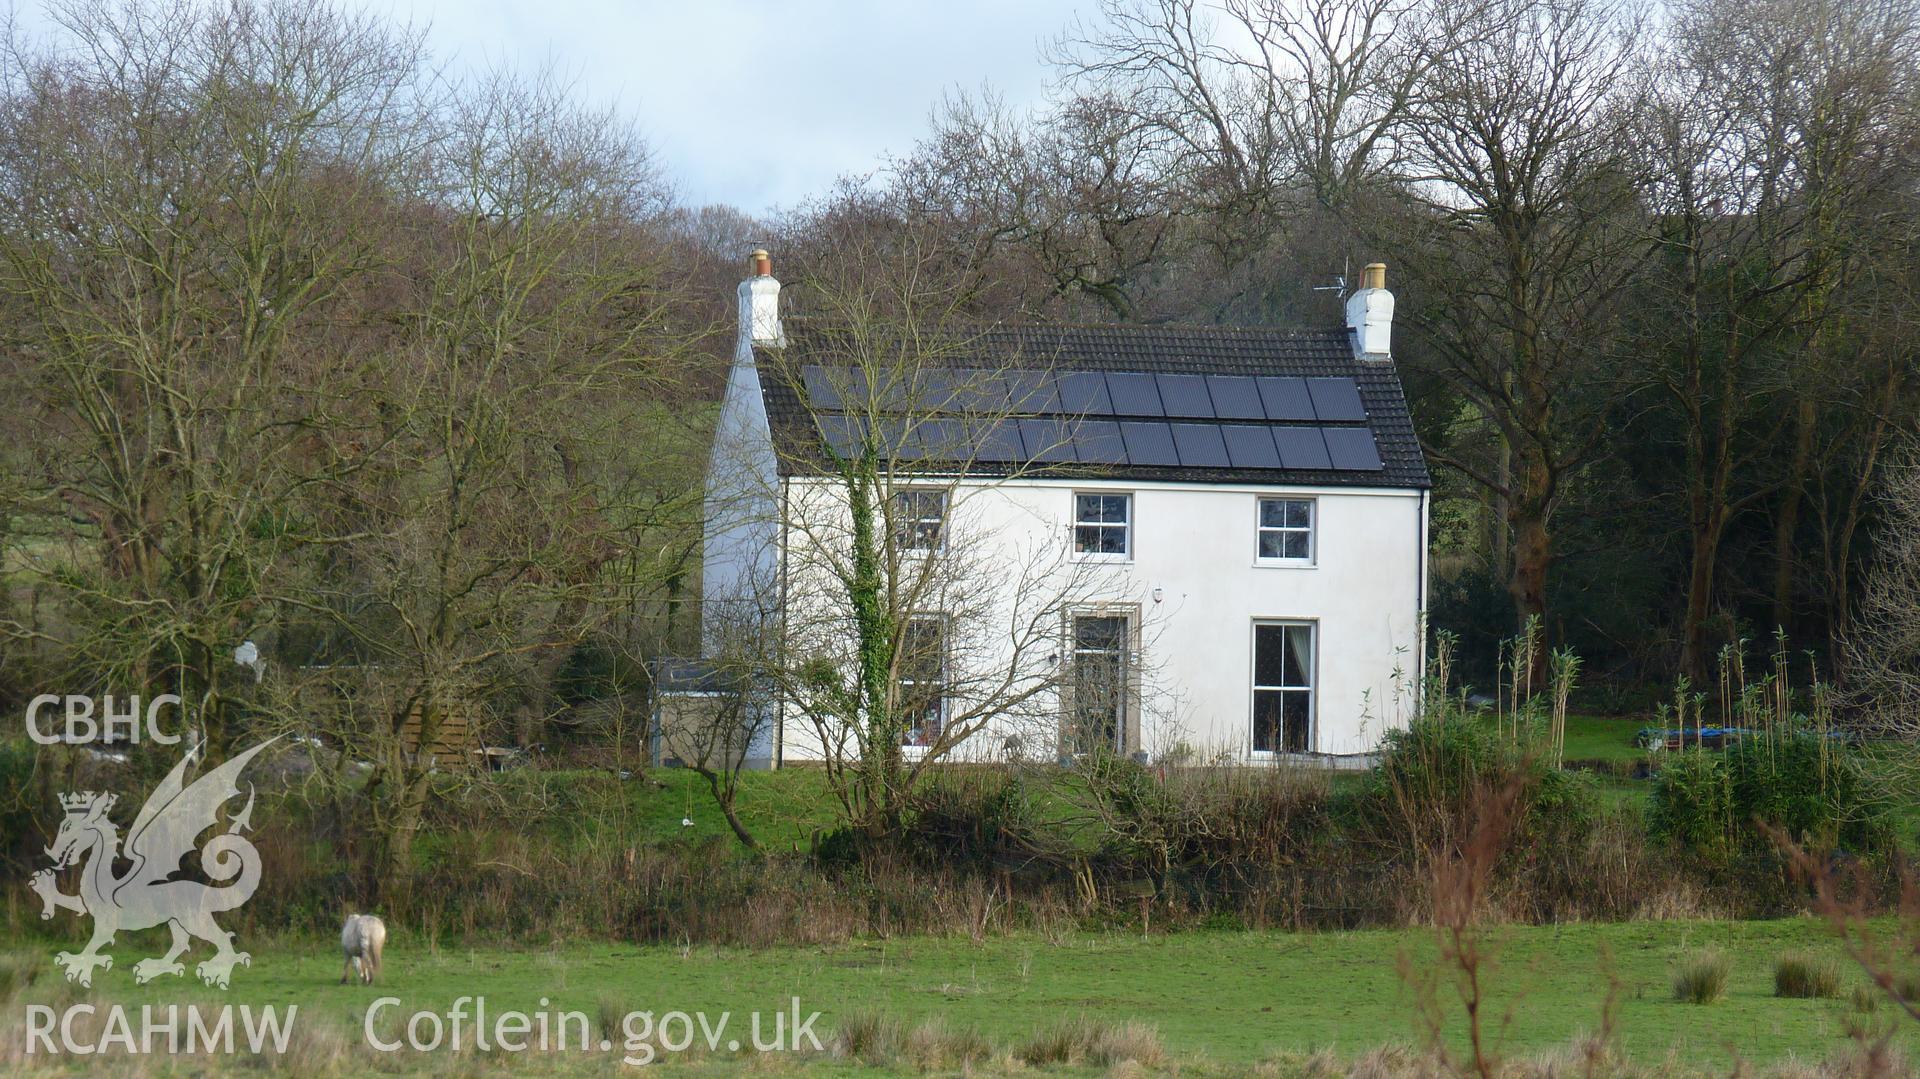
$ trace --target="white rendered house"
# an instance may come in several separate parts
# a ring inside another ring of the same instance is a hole
[[[755,253],[755,274],[740,285],[740,330],[710,465],[703,583],[709,632],[744,606],[777,624],[792,648],[832,651],[838,599],[819,568],[845,527],[847,492],[824,463],[845,440],[886,427],[903,445],[889,497],[903,566],[940,565],[948,576],[926,590],[908,629],[940,658],[902,674],[928,701],[905,744],[935,742],[961,715],[977,717],[953,758],[1062,757],[1096,744],[1125,755],[1247,761],[1368,754],[1407,715],[1421,671],[1430,483],[1390,354],[1392,299],[1377,265],[1347,303],[1347,325],[1313,329],[997,324],[958,330],[916,386],[946,386],[942,402],[893,419],[879,392],[850,393],[844,345],[829,328],[780,317],[779,288],[763,251]],[[748,758],[763,767],[820,759],[824,734],[784,701]],[[983,720],[974,706],[990,699],[1012,702]]]

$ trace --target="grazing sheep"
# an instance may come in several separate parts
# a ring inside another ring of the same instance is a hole
[[[378,917],[371,915],[351,914],[346,919],[341,936],[341,945],[346,958],[346,967],[340,984],[345,984],[357,974],[361,984],[372,984],[380,972],[382,951],[386,937],[385,923]]]

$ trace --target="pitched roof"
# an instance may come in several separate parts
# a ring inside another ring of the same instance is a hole
[[[787,320],[785,349],[757,349],[764,398],[783,475],[820,473],[830,464],[829,446],[897,413],[918,433],[894,434],[919,448],[906,455],[932,473],[1052,475],[1186,482],[1425,488],[1431,483],[1394,366],[1355,359],[1348,331],[1119,325],[996,324],[943,327],[934,341],[918,340],[910,353],[920,372],[964,372],[977,381],[962,392],[971,403],[998,376],[1011,376],[1012,389],[996,408],[975,410],[959,401],[950,376],[942,382],[951,399],[908,407],[861,400],[862,372],[887,368],[867,360],[847,329],[798,318]],[[921,435],[936,428],[948,432],[941,446],[919,445]]]

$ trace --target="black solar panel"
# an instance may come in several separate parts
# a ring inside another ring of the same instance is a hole
[[[1059,395],[1053,374],[1045,371],[1010,371],[1003,374],[1009,393],[1009,406],[1014,412],[1024,414],[1052,414],[1061,411]]]
[[[999,372],[975,369],[955,371],[955,385],[952,397],[953,409],[958,411],[994,415],[1004,413],[1007,408],[1008,395],[1006,382]]]
[[[1157,417],[1165,415],[1153,374],[1125,373],[1109,372],[1106,377],[1113,405],[1113,414],[1119,416],[1146,416]]]
[[[1289,469],[1327,469],[1331,467],[1330,457],[1320,429],[1311,427],[1293,427],[1284,426],[1271,428],[1281,459],[1282,467]]]
[[[1322,426],[1365,420],[1366,411],[1355,379],[1127,372],[954,369],[934,367],[881,387],[873,403],[892,415],[873,422],[856,415],[876,396],[861,368],[806,365],[799,374],[823,441],[839,457],[858,453],[869,438],[880,453],[902,461],[1114,465],[1208,469],[1227,468],[1362,472],[1386,469],[1373,432],[1365,426]],[[1215,419],[1259,422],[1215,423]],[[1143,419],[1164,416],[1178,422]]]
[[[1237,425],[1223,425],[1221,429],[1230,463],[1235,468],[1279,468],[1282,464],[1269,428]]]
[[[1057,380],[1062,409],[1069,414],[1087,416],[1113,416],[1113,409],[1104,376],[1100,372],[1072,371],[1059,373]]]
[[[858,417],[839,415],[823,415],[816,418],[821,432],[834,454],[842,458],[853,457],[864,437],[864,428]]]
[[[912,396],[912,406],[915,410],[925,412],[943,412],[956,410],[954,399],[958,373],[947,369],[929,369],[922,371],[914,381],[914,388]]]
[[[1227,467],[1230,463],[1220,426],[1212,424],[1173,423],[1171,428],[1180,464],[1187,467]]]
[[[1075,423],[1057,418],[1023,419],[1018,421],[1021,434],[1029,460],[1040,463],[1074,463],[1077,459],[1073,439]]]
[[[907,419],[899,417],[881,417],[872,421],[868,429],[873,432],[873,441],[877,452],[882,459],[911,460],[919,457],[918,432],[911,427]]]
[[[1354,421],[1366,419],[1366,415],[1354,380],[1349,378],[1314,378],[1305,380],[1316,416],[1320,421]]]
[[[1178,466],[1180,459],[1167,424],[1156,422],[1123,422],[1119,425],[1130,463],[1143,466]]]
[[[1085,419],[1077,422],[1073,436],[1073,442],[1078,461],[1083,464],[1103,464],[1124,465],[1129,463],[1129,457],[1117,423],[1110,420]]]
[[[972,454],[972,441],[963,422],[956,419],[935,417],[919,419],[914,425],[910,442],[914,459],[951,462],[965,460]]]
[[[1237,419],[1260,420],[1265,418],[1265,413],[1253,378],[1244,376],[1209,375],[1205,377],[1216,416],[1222,419]]]
[[[1366,428],[1350,427],[1346,428],[1326,428],[1322,432],[1334,468],[1342,470],[1379,470],[1384,467],[1372,432]]]
[[[841,399],[836,379],[825,368],[810,365],[802,368],[802,376],[809,406],[816,410],[838,410],[841,406]]]
[[[976,427],[977,446],[972,459],[983,462],[1025,462],[1027,458],[1017,420],[1000,420],[995,422],[983,424]]]
[[[1303,378],[1261,376],[1255,379],[1266,419],[1277,421],[1311,421],[1317,418]]]
[[[924,410],[918,399],[918,388],[913,376],[891,371],[875,371],[871,372],[854,372],[857,379],[871,379],[877,405],[882,411],[909,413]]]
[[[1166,415],[1170,417],[1210,419],[1215,417],[1214,407],[1204,379],[1197,375],[1159,374],[1154,376]]]

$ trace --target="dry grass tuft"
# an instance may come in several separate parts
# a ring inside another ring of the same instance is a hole
[[[597,1001],[596,1015],[599,1037],[619,1043],[624,1039],[623,1023],[628,1010],[620,1001],[604,996]]]
[[[1153,1068],[1165,1062],[1166,1054],[1154,1026],[1133,1021],[1115,1024],[1081,1018],[1063,1021],[1038,1033],[1018,1050],[1017,1056],[1027,1064],[1035,1066],[1063,1065],[1108,1067],[1128,1061]]]
[[[838,1026],[832,1050],[835,1056],[879,1067],[891,1066],[900,1056],[904,1046],[904,1030],[898,1018],[873,1010],[850,1013]]]
[[[974,1028],[951,1028],[944,1018],[936,1016],[923,1021],[906,1034],[902,1048],[903,1055],[916,1067],[923,1071],[945,1073],[967,1070],[991,1058],[996,1050],[985,1036]]]
[[[1731,973],[1732,963],[1726,953],[1717,948],[1708,948],[1696,952],[1684,958],[1676,969],[1673,981],[1673,991],[1676,1001],[1697,1004],[1708,1004],[1718,1000],[1724,995]]]
[[[1842,977],[1840,965],[1834,957],[1803,951],[1793,951],[1782,955],[1776,962],[1774,978],[1776,996],[1784,998],[1811,999],[1836,999],[1841,995]]]
[[[1423,1053],[1403,1044],[1389,1044],[1371,1049],[1355,1060],[1349,1074],[1352,1079],[1397,1079],[1404,1076],[1440,1074],[1440,1063],[1431,1054]]]

